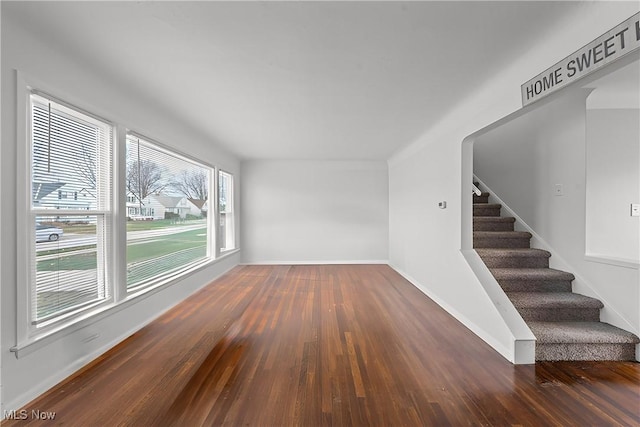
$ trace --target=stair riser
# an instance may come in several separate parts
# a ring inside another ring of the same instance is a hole
[[[489,268],[549,268],[549,258],[545,257],[511,257],[507,256],[499,257],[489,257],[480,255],[481,258],[487,266]]]
[[[488,203],[488,199],[489,197],[488,195],[484,195],[478,196],[474,194],[473,197],[473,203]]]
[[[573,288],[570,281],[562,282],[555,281],[555,282],[534,281],[520,280],[510,280],[508,281],[502,280],[497,281],[505,292],[571,292]]]
[[[601,361],[635,361],[635,344],[596,344],[592,343],[586,344],[577,343],[545,344],[536,343],[536,361],[547,361],[570,360],[576,361],[580,360]]]
[[[516,307],[522,318],[526,321],[543,321],[550,322],[573,321],[591,321],[595,322],[599,321],[600,310],[595,308],[522,308]]]
[[[530,237],[505,238],[487,237],[473,237],[473,247],[476,248],[530,248]]]
[[[473,206],[473,216],[487,216],[500,217],[500,213],[501,209],[500,207],[482,206]]]
[[[514,222],[504,222],[500,221],[492,222],[487,221],[477,222],[473,221],[473,231],[514,231]]]

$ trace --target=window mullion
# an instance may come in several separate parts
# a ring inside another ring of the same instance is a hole
[[[126,162],[126,128],[117,125],[115,133],[114,155],[115,163],[115,174],[113,183],[114,197],[112,201],[114,208],[114,213],[111,219],[113,224],[112,231],[113,242],[112,255],[114,261],[111,273],[114,296],[114,300],[117,302],[124,300],[127,296],[127,272],[126,250],[121,250],[127,246],[127,213]]]

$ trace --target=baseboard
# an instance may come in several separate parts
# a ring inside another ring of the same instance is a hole
[[[585,253],[584,257],[585,261],[599,263],[604,264],[633,269],[640,270],[640,263],[636,260],[616,258],[597,254]]]
[[[71,376],[92,362],[124,340],[155,319],[155,317],[140,326],[132,329],[93,352],[70,365],[64,370],[58,371],[42,381],[36,386],[4,404],[5,408],[18,410],[49,390],[53,387]]]
[[[65,368],[54,373],[41,381],[35,386],[9,401],[3,403],[3,411],[0,415],[0,420],[4,419],[5,411],[17,410],[23,407],[58,384],[71,376],[132,335],[140,330],[177,305],[181,303],[187,298],[210,284],[214,280],[222,276],[234,268],[238,264],[235,264],[224,270],[211,279],[206,281],[187,296],[135,325],[94,351],[79,359]]]
[[[275,260],[271,261],[243,262],[239,265],[359,265],[376,265],[380,264],[385,265],[389,264],[389,260],[297,260],[293,261],[289,260]]]
[[[516,363],[514,349],[507,348],[495,340],[492,335],[487,332],[447,303],[431,292],[418,281],[405,272],[390,263],[390,267],[437,304],[443,309],[466,327],[477,336],[490,346],[502,356],[512,363]]]
[[[460,251],[467,263],[473,272],[505,324],[510,331],[514,340],[513,364],[530,364],[535,363],[535,348],[536,338],[511,301],[478,254],[474,249],[470,249]]]

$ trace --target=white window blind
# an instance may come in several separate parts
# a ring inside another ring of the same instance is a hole
[[[219,210],[220,216],[219,221],[219,245],[220,251],[227,251],[235,248],[234,208],[234,190],[233,175],[223,171],[219,171],[219,177],[218,181],[219,191]]]
[[[211,257],[210,245],[211,235],[209,228],[208,214],[209,182],[211,178],[211,168],[172,152],[132,134],[128,134],[126,154],[127,220],[127,288],[132,291],[154,284],[159,280],[183,273]]]
[[[106,271],[109,242],[108,231],[111,216],[113,127],[108,123],[38,93],[32,93],[30,125],[31,145],[31,221],[33,225],[30,233],[31,261],[30,283],[31,291],[30,317],[33,324],[38,325],[107,300],[110,294]]]

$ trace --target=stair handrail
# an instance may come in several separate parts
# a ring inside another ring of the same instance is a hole
[[[478,196],[481,196],[482,194],[481,190],[474,184],[472,182],[473,192],[474,194]]]

